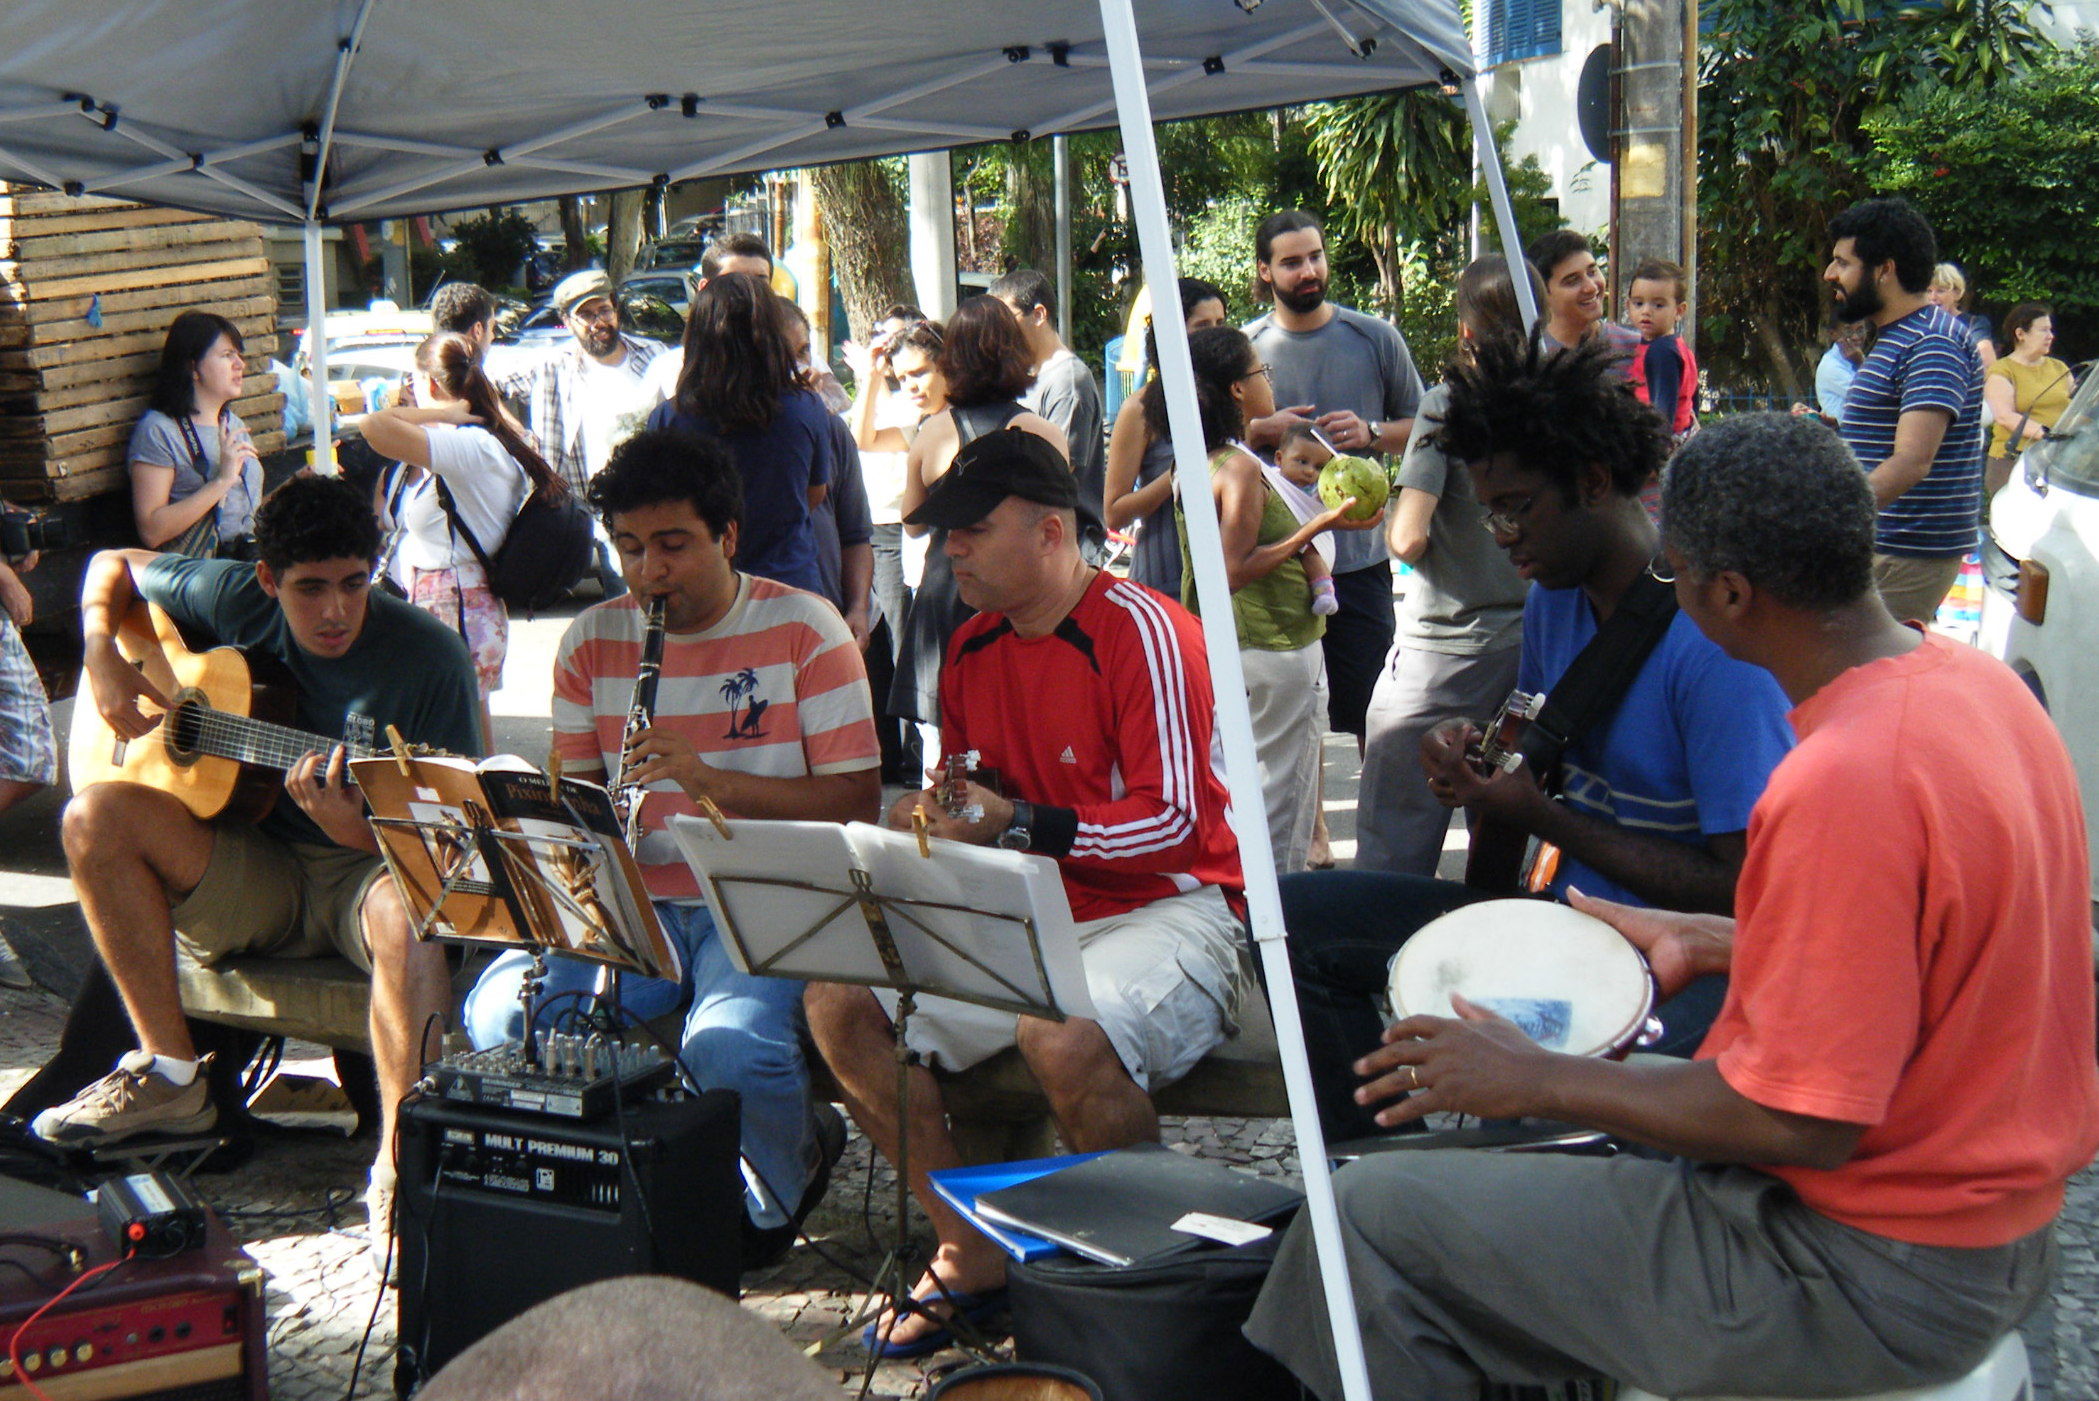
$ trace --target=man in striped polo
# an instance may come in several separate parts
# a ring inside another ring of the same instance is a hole
[[[1975,547],[1982,478],[1980,419],[1983,374],[1980,360],[1961,322],[1926,299],[1938,256],[1933,231],[1922,215],[1904,199],[1862,200],[1837,216],[1828,227],[1833,252],[1825,273],[1841,320],[1871,320],[1871,345],[1847,395],[1840,434],[1867,473],[1879,510],[1874,559],[1875,579],[1883,600],[1897,619],[1930,622],[1958,576],[1961,560]]]
[[[682,981],[623,978],[621,1004],[632,1015],[651,1019],[686,1006],[681,1059],[702,1088],[734,1088],[741,1098],[743,1155],[747,1171],[744,1265],[751,1269],[788,1248],[798,1223],[819,1198],[843,1140],[843,1124],[827,1105],[812,1115],[800,1038],[800,983],[738,972],[666,824],[670,814],[697,814],[703,796],[733,818],[839,821],[872,820],[879,806],[879,750],[861,654],[843,619],[825,599],[734,568],[742,504],[739,474],[719,444],[682,431],[657,428],[628,439],[590,483],[587,496],[614,539],[630,594],[589,607],[569,626],[556,655],[553,704],[554,748],[569,774],[599,781],[621,773],[622,743],[643,643],[646,599],[665,598],[666,637],[652,723],[634,742],[627,778],[644,789],[636,857],[660,922],[685,956]],[[517,1040],[523,1029],[518,993],[530,957],[515,951],[496,959],[467,999],[465,1024],[477,1048]],[[559,1006],[558,992],[591,988],[594,966],[556,957],[541,1006]]]
[[[920,1356],[947,1343],[949,1315],[986,1309],[1004,1281],[1004,1256],[929,1190],[925,1173],[959,1164],[928,1064],[955,1071],[1017,1045],[1044,1091],[1064,1141],[1076,1152],[1116,1148],[1159,1137],[1149,1090],[1178,1080],[1227,1035],[1242,985],[1242,874],[1222,777],[1211,764],[1214,701],[1198,622],[1175,602],[1086,564],[1079,549],[1076,481],[1059,451],[1030,433],[991,432],[968,444],[908,523],[942,527],[962,599],[980,611],[951,638],[941,678],[943,752],[976,751],[1000,776],[1002,793],[968,785],[977,816],[949,816],[933,792],[906,794],[889,816],[901,828],[922,805],[937,836],[1054,857],[1074,915],[1095,1018],[1052,1023],[929,997],[920,1000],[907,1036],[921,1063],[911,1071],[910,1122],[899,1126],[892,1027],[885,1006],[865,987],[811,983],[806,997],[812,1031],[862,1127],[893,1163],[906,1139],[914,1192],[934,1223],[940,1245],[905,1317],[879,1319],[864,1340],[883,1357]]]

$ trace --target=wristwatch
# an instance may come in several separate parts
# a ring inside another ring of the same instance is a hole
[[[1034,824],[1034,810],[1032,804],[1024,800],[1014,800],[1012,804],[1012,815],[1007,825],[995,838],[995,844],[1003,850],[1028,851],[1032,845],[1032,828]]]
[[[1368,422],[1366,426],[1369,439],[1365,446],[1366,450],[1373,451],[1377,449],[1383,425],[1380,421],[1373,420]]]

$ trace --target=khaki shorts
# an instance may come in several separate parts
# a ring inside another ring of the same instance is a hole
[[[1097,1020],[1135,1083],[1149,1092],[1184,1077],[1211,1049],[1237,1030],[1236,1017],[1246,971],[1244,929],[1217,887],[1207,887],[1147,904],[1123,915],[1076,924],[1083,965]],[[938,1068],[952,1072],[966,1069],[1016,1044],[1017,1018],[1011,1013],[934,996],[921,997],[906,1032],[909,1047]],[[887,989],[875,989],[885,1011],[894,1018],[898,998]]]
[[[364,896],[385,868],[379,856],[336,846],[288,842],[247,827],[216,827],[211,858],[201,881],[171,912],[180,945],[201,963],[210,964],[241,953],[283,958],[314,958],[337,953],[369,973],[371,964],[358,915]]]
[[[1961,556],[1924,558],[1898,557],[1875,553],[1874,558],[1874,579],[1883,601],[1897,621],[1918,621],[1930,625],[1957,579],[1963,560]]]

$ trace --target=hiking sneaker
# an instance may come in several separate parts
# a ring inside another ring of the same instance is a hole
[[[395,1206],[397,1191],[397,1178],[382,1180],[376,1168],[369,1179],[363,1199],[367,1214],[367,1257],[374,1275],[383,1287],[397,1286],[399,1270],[398,1247],[394,1237]]]
[[[215,1125],[218,1113],[210,1098],[208,1075],[210,1056],[199,1058],[196,1076],[188,1086],[177,1086],[154,1070],[154,1055],[137,1049],[121,1057],[117,1069],[85,1088],[70,1101],[40,1112],[31,1123],[32,1132],[49,1143],[66,1147],[94,1148],[147,1135],[174,1135],[202,1133]]]

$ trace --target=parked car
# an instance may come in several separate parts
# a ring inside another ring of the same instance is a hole
[[[1978,646],[2003,658],[2027,683],[2051,714],[2076,769],[2091,836],[2095,880],[2099,880],[2099,821],[2099,760],[2099,556],[2099,376],[2097,363],[2080,368],[2077,394],[2046,438],[2029,446],[2005,488],[1992,500],[1981,554],[1985,586]]]

